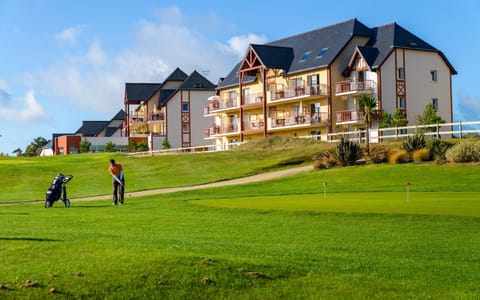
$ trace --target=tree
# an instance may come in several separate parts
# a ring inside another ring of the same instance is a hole
[[[382,121],[380,127],[381,128],[387,128],[394,127],[393,122],[394,122],[392,114],[391,114],[387,112],[383,112],[382,115]]]
[[[37,156],[40,154],[42,147],[46,145],[49,141],[42,137],[37,137],[28,145],[25,151],[25,155],[28,156]]]
[[[17,148],[11,152],[16,155],[18,157],[23,156],[22,150],[20,148]]]
[[[420,125],[425,125],[434,124],[445,123],[445,121],[439,116],[438,116],[434,106],[432,103],[430,103],[426,105],[422,115],[417,116],[417,123]]]
[[[115,152],[116,150],[116,145],[111,141],[110,141],[106,143],[104,150],[106,152]]]
[[[393,116],[393,124],[394,126],[398,126],[400,127],[405,126],[408,124],[408,120],[405,111],[399,108],[397,108]]]
[[[367,94],[361,94],[359,97],[359,101],[362,106],[363,106],[364,110],[363,121],[366,122],[367,126],[367,132],[366,136],[367,146],[367,154],[370,155],[369,138],[371,125],[374,120],[378,117],[378,114],[376,110],[377,104],[377,100],[373,95]]]
[[[165,138],[162,143],[162,147],[165,151],[166,150],[171,148],[171,146],[167,138]]]
[[[80,144],[80,152],[83,153],[88,153],[90,151],[91,143],[91,142],[86,139],[83,139]]]

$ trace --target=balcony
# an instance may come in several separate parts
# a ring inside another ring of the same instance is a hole
[[[346,110],[344,111],[337,111],[336,114],[336,124],[349,124],[362,123],[363,121],[363,117],[364,113],[360,111]]]
[[[251,94],[245,95],[243,101],[244,99],[243,107],[249,106],[258,106],[262,104],[264,99],[263,98],[263,93],[254,93],[256,94]]]
[[[305,86],[298,87],[291,89],[277,89],[270,92],[270,101],[275,101],[288,100],[294,98],[303,97],[328,96],[326,85],[307,85]]]
[[[134,113],[129,116],[129,123],[132,124],[142,124],[146,122],[146,118],[145,118],[144,114],[143,114]]]
[[[238,100],[235,98],[228,98],[220,100],[217,98],[213,100],[204,107],[204,115],[207,115],[212,113],[216,111],[225,110],[227,110],[233,108],[239,108]]]
[[[270,128],[273,129],[280,128],[284,128],[298,126],[326,125],[328,122],[328,116],[326,112],[324,113],[317,114],[309,115],[311,114],[303,115],[299,115],[294,117],[280,118],[270,118]]]
[[[163,121],[165,120],[165,116],[163,112],[159,112],[161,113],[151,113],[150,117],[148,121],[150,122],[154,122]]]
[[[341,81],[336,83],[336,96],[352,94],[361,93],[371,93],[375,90],[376,84],[374,81],[370,80],[360,81],[355,81],[347,80],[345,81]]]
[[[230,134],[237,133],[239,132],[238,125],[234,124],[229,124],[225,125],[214,125],[211,127],[206,129],[204,133],[204,138],[208,138],[215,135],[226,135]]]
[[[263,120],[247,120],[243,122],[244,126],[244,132],[254,132],[263,131],[265,125]]]

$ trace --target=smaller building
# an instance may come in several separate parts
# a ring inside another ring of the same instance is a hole
[[[80,148],[81,136],[77,135],[63,135],[65,136],[60,136],[56,138],[55,147],[55,155],[59,155],[76,154],[80,153]]]

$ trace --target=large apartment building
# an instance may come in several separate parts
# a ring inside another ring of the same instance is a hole
[[[204,116],[213,117],[214,123],[205,130],[205,138],[213,140],[216,146],[225,148],[232,143],[275,135],[300,136],[315,135],[326,141],[328,133],[362,130],[367,126],[363,120],[363,111],[358,98],[361,93],[370,93],[377,99],[378,111],[394,114],[397,109],[405,111],[410,125],[415,123],[416,117],[421,114],[428,103],[433,104],[439,116],[447,122],[452,122],[452,75],[457,73],[443,53],[396,23],[370,28],[355,19],[261,45],[250,44],[243,58],[217,86],[216,95],[210,98],[204,112]]]
[[[162,149],[165,138],[172,148],[184,148],[205,145],[203,130],[210,125],[211,120],[203,117],[203,109],[207,102],[208,97],[214,95],[216,86],[196,71],[188,75],[177,67],[162,83],[126,83],[124,103],[126,115],[125,122],[125,135],[137,142],[148,141],[150,150],[158,150]]]

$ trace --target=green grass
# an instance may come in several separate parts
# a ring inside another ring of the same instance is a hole
[[[43,203],[8,205],[0,205],[0,299],[350,299],[480,299],[480,191],[478,165],[447,165],[411,164],[407,165],[375,165],[314,171],[278,180],[218,188],[187,191],[148,197],[128,197],[124,207],[112,207],[109,201],[72,202],[71,209],[56,205],[50,209],[43,208]],[[127,182],[141,184],[143,188],[194,184],[237,177],[277,168],[302,160],[300,152],[275,148],[271,154],[246,150],[223,153],[140,158],[115,157],[128,169]],[[109,156],[102,155],[80,156],[59,158],[0,160],[2,186],[22,185],[15,181],[36,182],[34,194],[43,194],[46,188],[42,178],[53,177],[42,173],[68,169],[76,176],[68,186],[71,197],[109,193],[110,181],[106,169]],[[1,201],[29,196],[7,186],[12,196]],[[25,179],[4,175],[4,169],[13,175],[19,167]],[[96,186],[80,187],[104,176]],[[411,181],[408,201],[404,181]],[[29,165],[43,169],[28,173]],[[162,180],[178,171],[182,176]],[[155,178],[137,178],[142,172]],[[322,187],[325,180],[328,184],[325,195]]]

